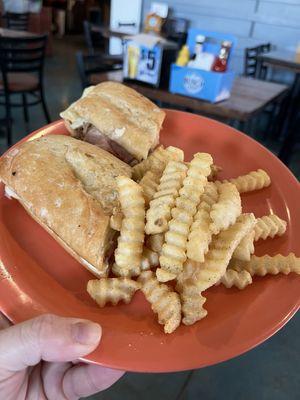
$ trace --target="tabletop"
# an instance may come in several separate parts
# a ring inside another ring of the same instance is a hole
[[[9,29],[4,28],[0,28],[0,37],[17,38],[32,37],[39,36],[35,33],[34,33],[26,31],[20,31]]]
[[[92,25],[91,29],[93,32],[97,32],[102,34],[106,39],[108,39],[112,37],[116,37],[122,39],[125,37],[127,37],[131,35],[128,33],[124,33],[123,31],[117,30],[111,30],[110,28],[96,25]]]
[[[270,103],[286,95],[289,86],[281,84],[242,77],[237,77],[234,83],[230,99],[217,103],[211,103],[193,98],[171,93],[164,89],[159,89],[134,82],[127,81],[124,83],[135,89],[147,97],[155,101],[161,101],[172,105],[185,107],[195,111],[202,112],[214,116],[241,121],[247,121],[262,110]],[[122,82],[123,78],[122,71],[111,71],[108,72],[91,75],[91,83],[96,84],[108,80]]]
[[[258,55],[257,58],[267,64],[281,68],[288,69],[300,74],[300,54],[295,52],[288,51],[282,50],[277,50]]]

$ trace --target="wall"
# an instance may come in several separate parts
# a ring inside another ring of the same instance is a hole
[[[233,59],[233,69],[240,74],[243,70],[243,62],[244,48],[253,46],[270,41],[279,48],[285,48],[293,51],[300,43],[300,0],[188,0],[164,0],[170,7],[174,16],[187,18],[191,23],[191,27],[197,27],[210,30],[235,34],[238,38],[238,44],[236,53]],[[150,0],[144,0],[143,9],[144,16],[149,11],[151,2]]]

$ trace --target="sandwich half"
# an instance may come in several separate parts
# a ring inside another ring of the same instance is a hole
[[[147,157],[150,151],[158,145],[159,141],[159,134],[163,121],[165,117],[165,113],[152,102],[134,90],[122,84],[115,82],[105,82],[85,89],[81,98],[72,104],[64,111],[60,115],[64,120],[67,128],[72,136],[96,145],[113,154],[125,162],[131,165],[141,161]]]
[[[17,199],[31,216],[51,234],[62,246],[82,264],[98,277],[105,276],[107,271],[108,259],[114,251],[115,239],[115,233],[110,226],[110,218],[114,208],[118,206],[118,196],[115,178],[119,175],[131,176],[131,168],[127,165],[109,153],[93,145],[80,141],[68,136],[56,135],[50,135],[36,140],[26,142],[18,147],[13,148],[0,159],[0,178],[6,187],[6,194]]]

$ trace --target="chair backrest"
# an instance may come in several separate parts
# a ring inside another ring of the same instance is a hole
[[[189,22],[187,19],[181,18],[177,18],[173,17],[175,18],[168,18],[165,22],[164,26],[163,27],[163,32],[167,39],[176,41],[180,46],[184,44],[185,44],[187,35],[188,25],[189,27]]]
[[[85,42],[86,40],[87,49],[89,54],[93,54],[97,51],[103,51],[105,47],[105,44],[106,40],[100,30],[96,30],[99,26],[99,25],[91,23],[90,21],[85,20],[83,23]],[[92,29],[95,27],[95,30]]]
[[[7,73],[14,72],[28,72],[26,73],[34,72],[38,73],[42,76],[45,54],[47,39],[47,35],[39,35],[41,36],[17,38],[0,37],[0,65],[2,72],[4,81],[5,81]]]
[[[97,24],[100,25],[102,21],[102,11],[100,7],[98,6],[90,6],[88,9],[88,21],[93,24]]]
[[[265,66],[262,66],[260,71],[257,71],[257,56],[264,53],[269,52],[271,49],[271,43],[267,43],[254,47],[245,49],[244,70],[244,75],[250,77],[255,77],[257,76],[265,80],[267,69]]]
[[[102,55],[96,54],[83,55],[83,53],[82,52],[78,52],[77,51],[76,56],[77,65],[81,81],[82,87],[84,88],[90,85],[90,75],[94,73],[100,72],[104,72],[105,68],[103,67],[104,63],[104,60]]]
[[[29,13],[17,13],[7,12],[5,16],[6,18],[7,24],[7,28],[16,30],[21,31],[28,31],[29,17]]]
[[[168,18],[165,23],[164,26],[164,32],[165,32],[167,36],[172,36],[181,33],[186,33],[188,29],[189,20],[182,18]]]
[[[87,47],[89,54],[94,54],[94,49],[92,37],[91,28],[91,24],[89,21],[85,20],[83,23],[84,33],[84,35]]]
[[[102,54],[93,54],[85,55],[81,52],[76,52],[76,58],[78,70],[82,86],[84,88],[91,85],[90,78],[91,75],[94,74],[108,71],[116,69],[112,63],[107,63],[105,56]]]

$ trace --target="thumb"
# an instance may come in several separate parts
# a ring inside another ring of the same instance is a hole
[[[38,364],[41,360],[61,362],[73,360],[90,353],[96,348],[99,343],[101,336],[101,329],[100,325],[86,320],[73,318],[64,318],[53,315],[47,314],[42,316],[8,328],[0,331],[0,369],[14,371],[18,371],[30,366]]]

